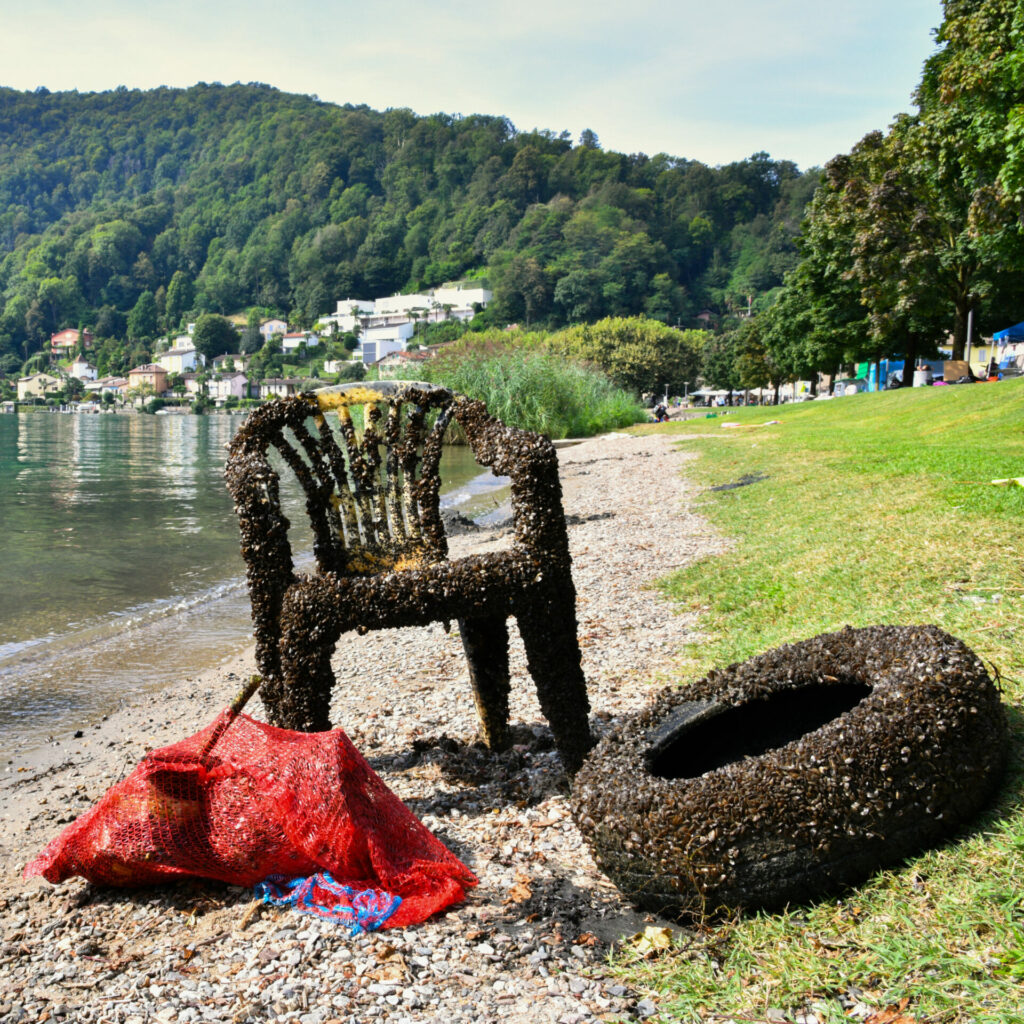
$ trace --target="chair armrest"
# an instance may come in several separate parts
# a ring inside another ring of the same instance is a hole
[[[510,477],[516,547],[547,558],[568,559],[568,546],[556,449],[548,437],[535,432],[507,426],[488,414],[483,402],[460,397],[455,402],[454,417],[462,428],[478,463],[490,467],[495,474]]]

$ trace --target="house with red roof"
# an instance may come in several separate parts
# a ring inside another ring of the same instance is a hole
[[[51,353],[56,356],[70,356],[77,348],[81,337],[86,349],[92,348],[93,336],[88,330],[80,330],[73,328],[68,328],[51,335]]]

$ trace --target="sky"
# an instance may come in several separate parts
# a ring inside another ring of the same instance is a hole
[[[885,128],[898,112],[913,110],[911,98],[943,13],[938,0],[473,0],[175,0],[0,0],[0,87],[90,92],[117,88],[187,87],[198,82],[258,82],[335,103],[365,104],[373,108],[407,107],[418,113],[506,115],[519,131],[595,132],[605,150],[667,154],[720,165],[763,151],[807,169],[848,150],[868,131]]]

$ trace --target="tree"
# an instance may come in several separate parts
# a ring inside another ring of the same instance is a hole
[[[702,348],[700,370],[705,384],[714,389],[733,391],[740,387],[740,381],[737,369],[738,345],[735,333],[713,335]]]
[[[364,379],[366,375],[366,366],[360,361],[354,361],[341,368],[338,377],[339,382],[344,381],[360,381]]]
[[[986,184],[986,200],[1019,212],[1024,190],[1024,107],[1021,103],[1021,53],[1024,46],[1024,10],[1016,0],[944,0],[942,22],[935,34],[940,49],[928,59],[915,98],[923,113],[935,130],[933,143],[940,148],[942,161],[958,176]]]
[[[735,332],[735,355],[734,360],[736,376],[739,387],[745,390],[762,389],[770,385],[775,386],[781,382],[780,373],[765,342],[762,320],[760,317],[752,317],[743,321]]]
[[[234,352],[238,344],[239,336],[230,321],[217,314],[207,313],[200,316],[196,323],[193,340],[196,350],[204,356],[208,362],[217,356]]]
[[[108,337],[98,341],[95,354],[98,376],[103,377],[116,375],[121,376],[126,374],[131,367],[124,343],[119,339]]]
[[[699,354],[707,336],[701,331],[681,331],[642,317],[628,318],[608,318],[593,324],[574,327],[550,336],[546,344],[551,350],[598,366],[619,386],[631,389],[638,394],[666,389],[682,392],[685,384],[695,382],[700,358]]]
[[[260,312],[255,309],[250,309],[247,318],[247,325],[241,334],[239,351],[243,354],[251,354],[257,352],[263,345],[264,339],[260,329]]]
[[[554,290],[554,301],[563,308],[567,320],[572,323],[596,320],[601,314],[603,302],[602,287],[607,282],[598,270],[574,269],[558,280]]]
[[[110,305],[105,305],[98,309],[95,326],[95,330],[97,338],[123,338],[127,329],[127,320],[125,315]]]
[[[48,325],[53,330],[58,330],[64,323],[78,318],[82,304],[82,299],[78,291],[77,282],[72,278],[60,278],[55,276],[46,278],[39,282],[37,296],[45,313]]]
[[[62,387],[59,394],[61,402],[69,402],[80,401],[85,391],[84,382],[77,378],[69,376],[62,378]]]
[[[251,354],[259,350],[264,343],[264,339],[258,327],[248,326],[242,332],[239,339],[240,352],[243,354]]]
[[[1020,194],[1007,190],[1013,178],[1012,114],[1020,100],[1016,74],[1019,52],[1009,60],[1005,40],[1021,38],[1021,12],[1010,0],[945,0],[945,18],[936,36],[945,46],[928,60],[917,94],[918,114],[898,116],[888,133],[870,132],[848,155],[837,157],[827,165],[825,184],[812,201],[804,250],[821,261],[842,267],[839,279],[855,283],[867,318],[868,340],[862,358],[931,345],[951,332],[953,358],[964,358],[970,317],[993,326],[1013,310],[1001,307],[1017,274],[1024,269],[1024,243],[1019,226]]]
[[[683,287],[675,283],[667,273],[659,273],[653,277],[649,293],[644,301],[644,311],[647,316],[667,324],[677,323],[687,310],[686,292]]]
[[[139,297],[135,305],[129,314],[127,320],[128,337],[132,340],[139,340],[146,341],[154,339],[158,332],[158,313],[154,295],[146,289]]]
[[[845,335],[848,325],[843,318],[848,312],[829,300],[837,293],[823,286],[818,290],[814,289],[807,277],[809,262],[805,261],[795,272],[787,277],[787,285],[782,291],[775,304],[757,317],[759,339],[774,370],[772,384],[801,379],[816,381],[819,372],[835,375],[845,355]],[[864,313],[855,294],[851,315],[854,322],[863,323]],[[845,294],[840,287],[838,294]]]
[[[553,287],[552,281],[536,256],[527,254],[516,254],[501,269],[495,282],[494,303],[503,319],[509,321],[523,319],[527,327],[549,314],[551,308]]]
[[[167,289],[165,304],[165,318],[169,331],[177,330],[186,314],[192,309],[195,297],[192,283],[188,276],[181,270],[176,270],[172,276]]]

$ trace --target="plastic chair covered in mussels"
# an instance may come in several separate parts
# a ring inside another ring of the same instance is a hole
[[[272,724],[303,731],[327,730],[334,675],[330,661],[342,633],[458,620],[483,739],[493,751],[510,745],[508,617],[515,616],[541,706],[567,770],[574,773],[592,744],[588,721],[589,706],[578,643],[574,588],[555,448],[543,435],[506,426],[488,414],[483,403],[427,383],[391,381],[342,385],[272,401],[249,416],[230,445],[225,474],[238,514],[254,622],[261,697]],[[515,538],[510,550],[450,559],[439,507],[443,439],[451,422],[458,424],[478,464],[510,479]],[[278,464],[301,485],[313,536],[315,571],[297,572],[289,539],[290,522],[282,509]],[[361,430],[351,413],[362,406]]]

